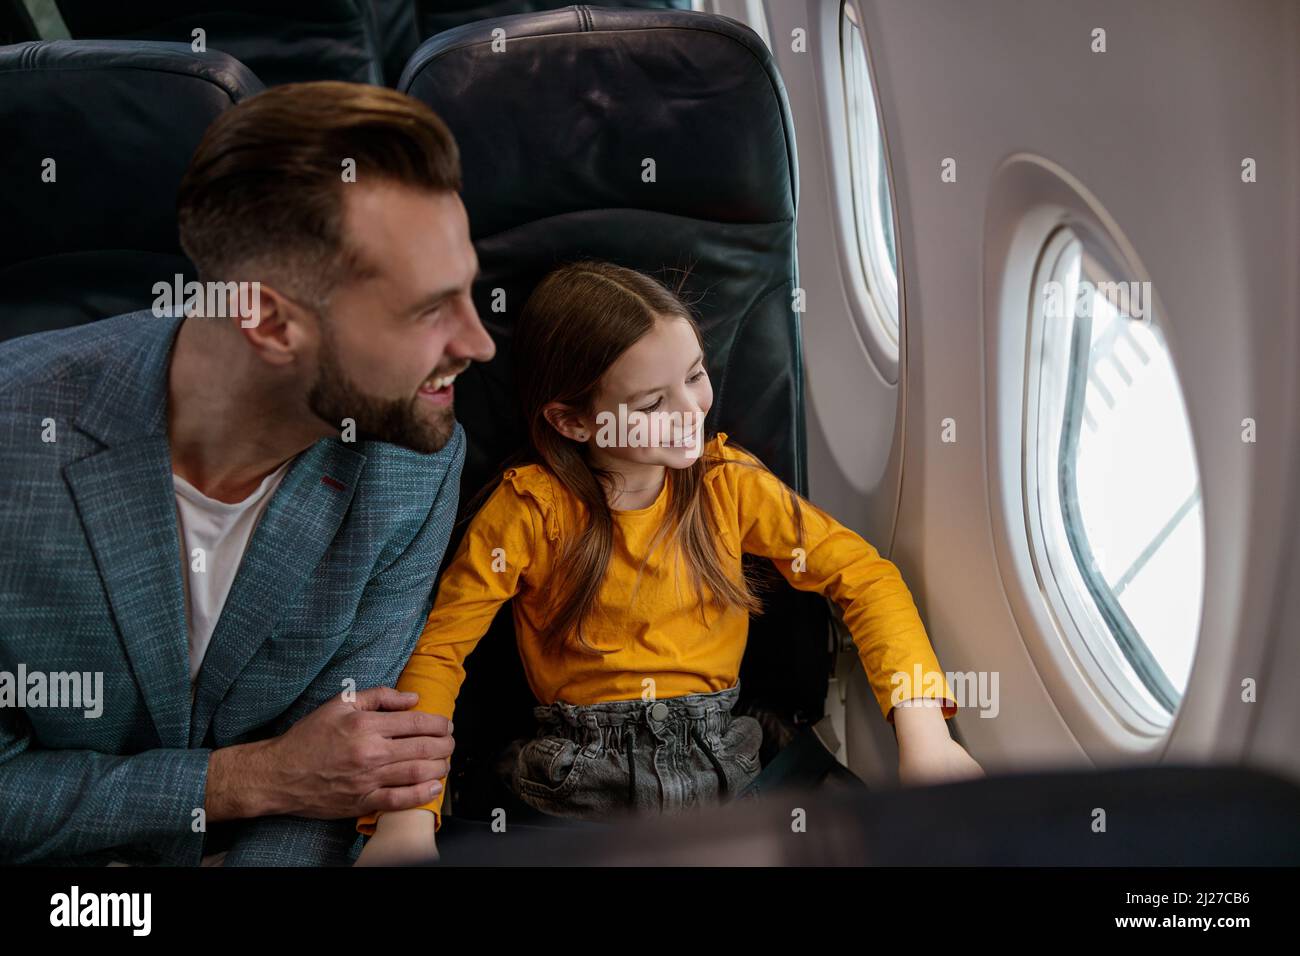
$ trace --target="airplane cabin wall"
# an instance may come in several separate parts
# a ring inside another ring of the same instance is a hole
[[[1164,760],[1243,759],[1300,775],[1300,704],[1287,685],[1300,677],[1300,547],[1293,541],[1300,522],[1300,396],[1296,389],[1300,354],[1300,142],[1300,6],[1280,0],[1047,3],[1024,0],[860,0],[893,183],[903,320],[902,392],[876,369],[850,317],[848,267],[833,215],[845,187],[838,0],[767,0],[766,24],[794,112],[800,164],[799,258],[809,306],[804,318],[812,497],[895,560],[916,597],[945,670],[998,672],[1001,712],[995,720],[963,712],[958,732],[977,759],[991,769]],[[1122,731],[1075,676],[1036,666],[1057,637],[1027,561],[1019,479],[1027,284],[1021,314],[1006,307],[1005,264],[992,257],[1017,227],[1005,198],[1023,192],[1005,163],[1019,153],[1054,163],[1110,219],[1153,283],[1194,435],[1204,499],[1206,579],[1197,656],[1181,707],[1168,734],[1147,740]],[[870,782],[891,777],[892,743],[858,673],[849,684],[849,764]],[[755,5],[722,0],[707,7],[744,20]],[[808,53],[791,51],[791,29],[808,30]],[[1258,182],[1241,182],[1241,158],[1258,161]],[[1241,442],[1241,420],[1257,420],[1258,442]],[[940,163],[957,159],[957,182],[940,182]],[[1258,681],[1258,702],[1242,703],[1241,681]],[[1107,53],[1090,51],[1095,27],[1107,30]],[[956,420],[957,442],[939,440],[944,418]]]

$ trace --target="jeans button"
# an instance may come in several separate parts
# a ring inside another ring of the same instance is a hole
[[[664,721],[669,714],[669,706],[661,701],[655,703],[651,709],[650,714],[655,720]]]

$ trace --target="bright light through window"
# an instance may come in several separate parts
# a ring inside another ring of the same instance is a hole
[[[1035,556],[1050,570],[1050,595],[1059,614],[1115,689],[1173,713],[1187,685],[1195,650],[1204,583],[1203,518],[1194,446],[1178,380],[1146,285],[1117,281],[1095,263],[1072,232],[1061,229],[1048,245],[1038,273],[1037,302],[1041,331],[1038,354],[1036,422],[1027,459],[1027,485],[1036,489],[1038,528],[1043,553]]]
[[[846,3],[842,8],[841,43],[853,208],[857,251],[870,301],[871,318],[878,328],[868,331],[882,338],[896,356],[899,336],[897,258],[888,170],[863,36],[854,4]]]

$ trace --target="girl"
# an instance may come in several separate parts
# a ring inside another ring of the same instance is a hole
[[[760,607],[742,570],[743,552],[768,557],[795,588],[820,592],[841,606],[882,713],[896,725],[903,782],[935,781],[982,774],[976,762],[949,736],[945,721],[957,708],[898,569],[860,537],[797,495],[722,432],[706,443],[702,425],[713,399],[699,330],[684,302],[652,278],[614,264],[587,261],[548,274],[526,303],[516,333],[517,374],[532,463],[509,469],[472,521],[442,579],[435,604],[397,688],[419,693],[421,710],[451,716],[468,656],[503,602],[511,600],[518,645],[543,726],[518,752],[511,783],[520,800],[548,814],[601,819],[621,809],[671,812],[735,795],[758,774],[761,728],[752,716],[732,716],[750,614]],[[359,863],[405,862],[434,856],[442,796],[440,791],[423,807],[361,819],[357,829],[372,834]]]

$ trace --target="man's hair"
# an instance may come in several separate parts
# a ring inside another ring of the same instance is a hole
[[[462,188],[459,151],[449,129],[433,111],[415,99],[387,88],[330,81],[282,85],[258,94],[222,114],[206,131],[185,173],[177,196],[180,243],[204,280],[258,280],[283,287],[288,294],[314,305],[323,304],[337,285],[356,274],[360,266],[342,231],[346,161],[355,163],[355,183],[389,182],[431,191],[458,191]]]

